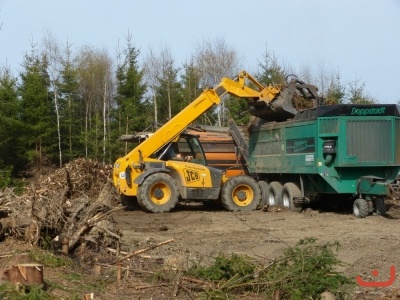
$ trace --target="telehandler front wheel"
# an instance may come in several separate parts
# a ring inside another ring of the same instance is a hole
[[[148,176],[144,181],[138,188],[137,198],[140,205],[143,209],[149,212],[160,213],[167,212],[174,208],[178,201],[178,190],[176,184],[172,177],[165,173],[155,173]]]
[[[260,203],[261,199],[261,191],[257,181],[250,177],[245,175],[240,175],[235,177],[230,178],[224,185],[222,189],[222,193],[221,198],[223,205],[227,210],[232,211],[252,211],[256,209]]]

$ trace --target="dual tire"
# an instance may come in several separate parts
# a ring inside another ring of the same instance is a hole
[[[262,193],[262,199],[261,204],[264,206],[270,205],[268,206],[283,206],[295,212],[302,212],[302,205],[294,203],[294,198],[301,197],[302,195],[301,191],[298,185],[292,182],[288,182],[283,185],[280,182],[274,181],[268,184],[266,181],[259,181],[258,183],[261,189]],[[355,200],[353,204],[353,214],[358,218],[364,218],[369,215],[370,211],[367,200],[359,198]],[[386,215],[386,210],[385,203],[383,198],[376,198],[374,201],[374,209],[377,215]]]
[[[293,211],[298,212],[302,212],[302,205],[296,204],[294,202],[294,198],[302,196],[301,191],[297,184],[291,182],[285,183],[283,186],[279,181],[274,181],[268,184],[267,182],[263,181],[258,181],[262,191],[262,205],[277,206],[283,206]]]
[[[302,196],[301,190],[300,189],[296,184],[289,182],[283,186],[282,195],[282,202],[284,207],[288,208],[292,211],[297,212],[301,212],[302,210],[302,205],[300,204],[295,204],[294,202],[294,198],[297,198]]]
[[[369,214],[369,210],[368,203],[365,199],[359,198],[360,199],[356,199],[353,204],[353,213],[355,217],[360,218],[364,218]]]
[[[361,198],[354,200],[353,207],[353,214],[358,218],[364,218],[368,216],[371,211],[369,206],[367,200]],[[383,216],[386,214],[386,210],[384,198],[379,197],[374,200],[374,209],[376,214],[379,215]]]

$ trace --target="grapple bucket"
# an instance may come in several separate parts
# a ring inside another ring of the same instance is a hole
[[[288,84],[279,86],[274,88],[276,92],[272,99],[269,97],[263,97],[264,94],[272,95],[266,91],[272,88],[267,86],[263,91],[260,92],[260,98],[249,102],[249,111],[252,115],[268,121],[284,121],[292,118],[300,111],[315,107],[323,102],[322,98],[318,97],[317,90],[315,86],[307,84],[297,79],[292,79]]]

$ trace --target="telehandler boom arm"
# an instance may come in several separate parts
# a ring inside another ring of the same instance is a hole
[[[253,79],[251,81],[255,83],[256,81],[245,72],[241,72],[237,80],[232,80],[228,78],[223,78],[218,86],[213,89],[208,89],[202,92],[198,98],[197,98],[179,113],[166,123],[147,139],[129,153],[124,158],[133,168],[142,168],[143,160],[148,157],[181,134],[189,125],[214,105],[218,105],[223,94],[228,93],[234,96],[242,98],[251,98],[260,99],[260,92],[244,85],[244,77]],[[257,82],[257,88],[262,89],[263,87]],[[276,93],[280,92],[277,89]]]

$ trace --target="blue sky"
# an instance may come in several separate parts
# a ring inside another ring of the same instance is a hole
[[[370,95],[383,103],[395,103],[400,100],[399,70],[400,66],[400,0],[338,0],[334,1],[314,0],[249,0],[245,1],[233,0],[228,1],[218,0],[187,1],[179,0],[155,0],[131,1],[77,0],[62,1],[50,0],[0,0],[0,66],[8,65],[17,76],[25,52],[30,50],[32,41],[37,44],[49,32],[64,44],[67,40],[77,49],[86,44],[100,48],[106,48],[112,56],[119,41],[123,46],[128,30],[132,33],[134,45],[141,50],[143,57],[149,49],[169,48],[178,66],[194,53],[197,45],[204,38],[222,38],[239,52],[243,69],[254,72],[267,46],[275,54],[282,63],[298,68],[308,65],[315,73],[322,64],[327,71],[338,70],[345,82],[357,80],[364,82]]]

